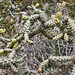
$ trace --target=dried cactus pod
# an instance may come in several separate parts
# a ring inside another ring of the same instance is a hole
[[[54,23],[56,24],[59,23],[59,19],[55,18],[57,19],[54,19]]]
[[[68,42],[68,34],[66,33],[64,33],[64,41],[67,42]]]
[[[62,12],[57,12],[56,14],[56,18],[60,20],[62,17]]]
[[[12,64],[11,66],[11,70],[16,73],[18,73],[18,69]]]
[[[40,66],[38,69],[38,72],[42,72],[42,68]]]
[[[66,6],[66,2],[63,2],[62,5],[64,8]]]
[[[56,41],[62,38],[63,37],[63,33],[58,34],[57,36],[53,37],[53,40]]]
[[[23,40],[21,41],[21,45],[23,45],[27,42],[24,40]]]

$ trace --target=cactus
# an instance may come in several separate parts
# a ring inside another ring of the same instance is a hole
[[[73,20],[68,16],[63,15],[63,11],[66,5],[66,2],[62,2],[64,3],[57,3],[56,8],[56,12],[54,12],[54,14],[56,13],[56,15],[51,14],[51,17],[49,17],[48,10],[49,10],[49,6],[47,2],[43,9],[43,10],[36,8],[40,5],[37,3],[36,5],[32,5],[27,7],[28,10],[32,10],[32,14],[24,16],[22,12],[21,15],[22,13],[22,17],[21,17],[23,21],[23,22],[24,23],[20,22],[21,24],[20,28],[23,28],[20,30],[19,28],[18,34],[14,35],[16,36],[11,35],[13,36],[12,39],[7,39],[3,37],[0,37],[0,42],[1,40],[4,44],[5,42],[6,47],[4,49],[0,49],[0,54],[5,53],[5,52],[9,54],[7,60],[6,58],[0,59],[0,66],[4,68],[5,66],[5,68],[9,66],[11,66],[11,68],[14,72],[14,68],[16,71],[16,68],[11,64],[19,63],[17,62],[21,62],[25,59],[24,58],[16,60],[14,59],[17,51],[21,49],[21,46],[22,45],[24,45],[27,41],[29,44],[33,44],[33,41],[30,40],[30,36],[31,37],[39,33],[41,33],[48,38],[54,41],[59,41],[59,39],[63,39],[65,42],[66,43],[68,42],[69,44],[69,38],[73,37],[73,42],[74,48],[73,46],[74,54],[75,54],[75,36],[74,38],[75,34],[75,21]],[[13,27],[15,30],[14,25],[17,21],[16,17],[15,19],[14,17],[15,17],[13,12],[11,12],[11,10],[14,9],[19,12],[19,8],[14,5],[12,6],[13,3],[11,0],[9,2],[4,0],[3,2],[2,0],[3,3],[0,3],[0,11],[1,9],[0,22],[1,26],[4,25],[4,29],[3,27],[0,27],[0,34],[2,35],[6,32],[7,34],[7,31],[10,36],[12,29]],[[38,69],[38,72],[41,72],[43,67],[51,62],[56,63],[55,66],[59,67],[52,73],[55,75],[55,72],[57,75],[61,74],[56,72],[58,69],[58,72],[61,72],[62,72],[63,69],[61,67],[63,65],[65,65],[67,69],[70,68],[66,66],[70,66],[70,62],[75,63],[75,56],[74,57],[72,56],[50,56],[49,58],[43,61],[40,65]],[[38,19],[41,23],[41,25],[37,28],[31,32],[30,31],[30,30],[34,24]],[[2,4],[5,3],[3,4],[9,5],[4,9],[2,8],[6,7]],[[8,13],[8,15],[3,15],[7,13]],[[64,32],[66,28],[67,32]],[[73,72],[74,70],[74,65],[73,67]],[[20,2],[18,2],[19,4],[20,6]],[[61,68],[61,71],[60,71],[60,67]],[[12,9],[10,8],[12,7]],[[10,26],[11,24],[11,28]],[[9,27],[9,31],[8,29]],[[19,44],[21,43],[21,45]],[[58,64],[59,62],[59,66]]]
[[[68,56],[50,56],[50,57],[42,62],[39,67],[38,70],[41,69],[42,72],[42,68],[51,62],[53,62],[55,66],[56,66],[60,67],[62,64],[58,62],[66,62],[73,60],[74,60],[74,57]],[[57,61],[58,63],[59,64],[56,63]],[[66,63],[62,63],[64,64]],[[68,62],[68,64],[69,64],[69,63]]]
[[[0,49],[0,54],[4,53],[4,50],[2,49]]]
[[[66,2],[63,2],[62,5],[64,8],[66,6]]]
[[[20,37],[19,35],[16,39],[12,39],[11,42],[8,43],[6,47],[9,48],[11,48],[14,44],[16,42],[21,40],[23,36],[23,34],[20,34]]]
[[[0,34],[4,34],[6,30],[2,29],[0,29]]]
[[[72,75],[75,75],[75,63],[73,66]]]
[[[1,36],[0,37],[0,41],[1,41],[6,44],[12,40],[8,39],[7,39]]]
[[[6,58],[1,59],[0,57],[0,67],[4,68],[10,66],[11,66],[11,64],[19,63],[24,61],[26,56],[25,54],[25,56],[19,59],[14,59],[8,58],[4,59]]]
[[[63,34],[64,33],[61,33],[57,35],[58,36],[53,37],[54,42],[55,41],[62,38]]]
[[[56,14],[56,18],[60,20],[62,17],[62,12],[57,12]]]
[[[16,48],[18,46],[19,42],[16,42],[13,46],[13,48]]]
[[[64,35],[64,41],[67,42],[68,42],[68,36],[66,32]]]

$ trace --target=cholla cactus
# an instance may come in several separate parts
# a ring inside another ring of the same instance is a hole
[[[26,56],[25,54],[25,56],[19,59],[12,59],[10,58],[6,59],[8,58],[4,59],[6,58],[0,59],[0,66],[3,68],[9,66],[10,66],[15,63],[18,63],[23,62]]]
[[[54,42],[55,41],[61,38],[62,38],[63,34],[63,33],[59,34],[57,36],[53,37]]]
[[[1,60],[0,63],[1,67],[7,66],[11,66],[10,65],[21,61],[24,59],[14,60],[13,59],[15,56],[17,51],[21,49],[21,46],[22,45],[26,43],[26,42],[30,42],[28,43],[33,44],[33,41],[30,40],[30,34],[29,32],[31,28],[38,19],[41,23],[40,27],[39,25],[40,28],[33,31],[32,31],[33,33],[31,34],[35,35],[41,32],[43,35],[50,39],[54,41],[56,41],[60,39],[64,39],[65,42],[68,42],[69,41],[69,37],[73,36],[71,37],[75,38],[74,35],[75,37],[75,23],[74,23],[75,21],[70,18],[70,17],[63,15],[63,11],[66,4],[64,1],[61,5],[61,3],[57,3],[56,8],[57,11],[55,13],[57,14],[51,18],[49,17],[47,12],[48,8],[48,3],[45,5],[44,10],[42,10],[35,7],[38,7],[39,4],[35,5],[32,5],[27,7],[28,10],[32,10],[32,14],[25,16],[24,17],[22,13],[22,19],[24,22],[22,23],[21,21],[22,30],[20,30],[20,32],[15,36],[11,38],[13,39],[6,39],[2,37],[0,37],[0,41],[4,42],[6,44],[6,48],[0,50],[0,52],[1,54],[5,52],[9,53],[8,58],[10,59],[0,59]],[[70,56],[50,56],[49,58],[42,62],[40,66],[39,67],[38,71],[42,71],[42,68],[46,65],[51,62],[60,62],[60,64],[64,62],[70,61],[74,62],[75,62],[75,61],[73,61],[74,59],[74,57]],[[12,18],[10,21],[10,17],[8,20],[7,15],[4,20],[4,15],[0,20],[1,24],[4,23],[2,24],[6,23],[4,24],[9,25],[7,24],[12,25],[16,23],[17,22],[16,18],[13,22]],[[1,13],[5,13],[6,10],[6,12],[9,11],[9,13],[10,13],[13,18],[15,16],[10,12],[11,11],[6,9],[10,8],[11,10],[11,7],[15,8],[16,10],[16,7],[11,6],[10,6],[12,2],[11,1],[11,0],[9,2],[8,4],[6,1],[4,0],[4,4],[5,2],[7,6],[7,3],[8,5],[9,6],[4,9],[1,8],[0,11],[1,9]],[[6,32],[3,27],[3,30],[1,27],[0,32],[2,34]],[[65,33],[64,31],[66,28],[67,32]],[[73,44],[75,44],[75,39],[74,42]],[[74,46],[74,50],[75,52],[75,48]],[[54,29],[57,28],[59,29]],[[21,45],[19,44],[21,43]]]
[[[73,66],[72,75],[75,75],[75,63]]]

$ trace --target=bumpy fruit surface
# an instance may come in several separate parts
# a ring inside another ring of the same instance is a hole
[[[62,5],[64,8],[66,6],[66,2],[63,2]]]
[[[27,20],[29,18],[26,16],[22,16],[22,20]]]
[[[16,42],[16,39],[11,39],[12,43]]]
[[[54,19],[55,17],[55,15],[51,15],[51,18]]]
[[[55,41],[61,39],[63,37],[63,33],[58,34],[57,36],[53,37],[54,42]]]
[[[56,14],[56,18],[60,20],[62,17],[62,12],[57,12]]]
[[[34,6],[37,7],[39,6],[39,3],[38,3]]]
[[[28,42],[30,45],[33,44],[33,41],[29,40],[28,41]]]
[[[4,50],[2,49],[0,49],[0,54],[4,53]]]
[[[6,30],[4,29],[0,29],[0,34],[2,34],[6,32]]]
[[[54,21],[55,24],[59,23],[59,19],[56,18]]]
[[[13,47],[14,48],[16,48],[18,46],[18,42],[16,42]]]
[[[38,69],[38,72],[41,72],[42,70],[42,68],[40,66]]]
[[[24,40],[22,40],[21,43],[23,45],[27,42]]]
[[[67,42],[68,40],[68,36],[66,32],[64,35],[64,41]]]

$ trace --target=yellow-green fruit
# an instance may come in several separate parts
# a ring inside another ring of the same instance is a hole
[[[56,18],[54,21],[55,24],[59,23],[59,19]]]
[[[6,52],[3,53],[6,57],[7,53]]]
[[[21,43],[23,45],[27,42],[24,40],[22,40]]]
[[[0,34],[2,34],[6,32],[6,30],[4,29],[0,29]]]
[[[56,18],[60,20],[62,17],[62,12],[57,12],[56,14]]]
[[[63,2],[62,5],[64,8],[66,6],[66,2]]]
[[[61,39],[63,37],[63,33],[58,34],[57,36],[53,37],[54,42],[55,41]]]
[[[22,20],[27,20],[29,18],[26,16],[22,16]]]
[[[18,46],[18,42],[16,42],[13,47],[14,48],[16,48]]]
[[[4,53],[4,50],[2,49],[0,49],[0,54]]]
[[[64,41],[67,42],[68,40],[68,36],[66,32],[64,35]]]
[[[55,15],[51,15],[51,18],[54,19],[55,17]]]
[[[11,39],[12,43],[16,42],[16,39]]]
[[[37,7],[39,6],[39,3],[38,3],[34,6]]]
[[[40,66],[38,69],[38,72],[41,72],[42,70],[42,68]]]
[[[33,44],[33,41],[29,40],[28,41],[28,42],[30,45]]]

